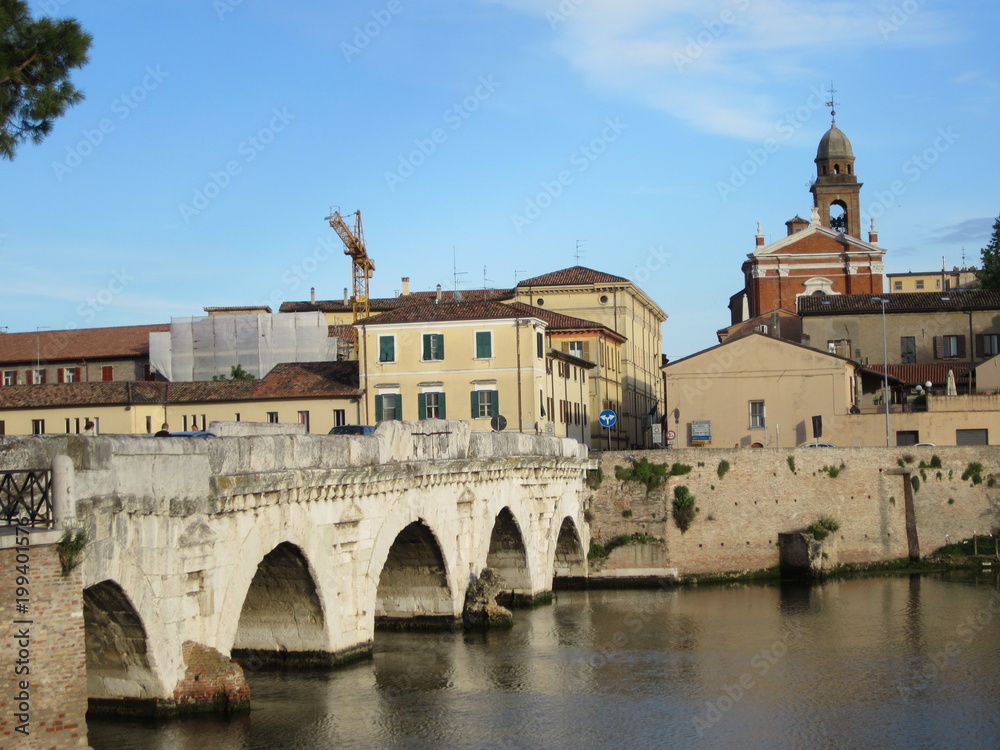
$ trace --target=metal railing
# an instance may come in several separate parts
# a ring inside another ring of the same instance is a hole
[[[29,525],[35,527],[54,527],[54,517],[52,499],[52,470],[18,470],[0,471],[0,525],[12,526],[23,525],[26,518]]]

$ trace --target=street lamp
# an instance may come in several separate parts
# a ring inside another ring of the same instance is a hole
[[[881,303],[882,315],[883,339],[884,390],[883,395],[885,406],[885,428],[886,446],[890,448],[890,416],[888,378],[887,344],[886,321],[886,306],[889,301],[887,298],[875,297],[871,301]]]

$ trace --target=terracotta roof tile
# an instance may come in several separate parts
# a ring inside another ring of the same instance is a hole
[[[879,298],[887,298],[886,313],[910,313],[951,311],[975,309],[1000,309],[1000,291],[977,290],[953,290],[946,292],[930,292],[866,294],[828,295],[805,296],[798,299],[798,310],[800,315],[861,314],[881,313],[882,303],[875,301]]]
[[[0,386],[0,409],[67,406],[218,402],[302,398],[356,397],[361,395],[358,385],[358,365],[356,361],[337,362],[290,363],[278,365],[261,380],[233,380],[166,383],[117,381],[63,384]]]
[[[39,359],[44,362],[123,358],[148,356],[149,348],[148,336],[152,332],[170,331],[170,323],[161,324],[30,332],[0,334],[0,362],[7,364],[34,362]]]
[[[422,302],[433,301],[437,294],[436,290],[412,292],[408,295],[401,295],[389,298],[370,298],[369,306],[372,313],[384,312]],[[353,308],[350,301],[346,304],[341,300],[318,300],[314,303],[305,301],[291,301],[283,302],[279,312],[309,312],[318,310],[322,312],[351,312]],[[514,297],[514,289],[476,289],[476,290],[459,290],[459,301],[494,300],[508,300]],[[442,290],[442,301],[454,302],[455,292]]]
[[[580,266],[571,267],[523,280],[517,284],[518,288],[540,286],[579,285],[588,284],[617,283],[628,283],[629,279]]]

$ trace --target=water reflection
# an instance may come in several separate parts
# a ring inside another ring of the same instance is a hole
[[[994,578],[977,583],[904,577],[826,583],[818,587],[756,586],[648,591],[561,592],[552,606],[517,612],[514,629],[484,633],[378,633],[373,660],[330,673],[253,674],[254,712],[235,721],[192,720],[153,727],[93,721],[89,738],[95,750],[143,750],[327,748],[667,748],[1000,748],[1000,588]]]

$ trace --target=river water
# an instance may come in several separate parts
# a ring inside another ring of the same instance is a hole
[[[487,748],[902,748],[1000,748],[1000,580],[995,577],[905,576],[829,582],[814,586],[734,586],[625,591],[558,592],[553,605],[516,611],[513,629],[483,634],[441,633],[377,633],[373,659],[331,672],[251,673],[253,712],[234,720],[190,719],[155,725],[91,720],[89,737],[94,750],[305,750],[316,748],[482,749]]]

